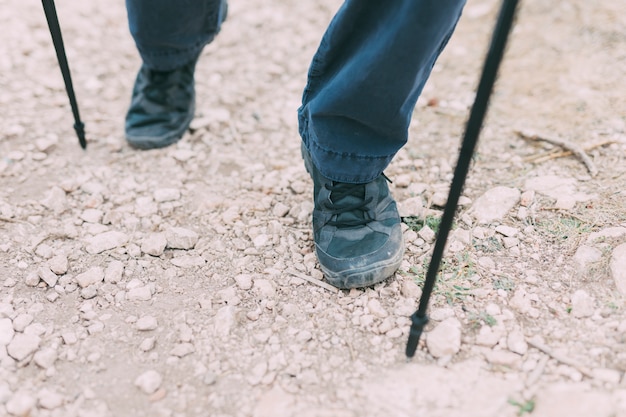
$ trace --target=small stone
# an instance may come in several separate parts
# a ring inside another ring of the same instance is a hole
[[[479,332],[476,337],[475,342],[476,344],[481,346],[492,347],[496,345],[499,341],[502,335],[501,332],[497,332],[488,325],[485,325],[480,328]]]
[[[91,285],[91,286],[85,288],[81,288],[80,295],[83,299],[88,300],[96,297],[98,291],[96,286],[95,285]]]
[[[523,332],[518,329],[510,332],[507,338],[507,345],[508,349],[512,352],[520,355],[524,355],[528,350],[528,345],[526,341]]]
[[[402,201],[398,201],[398,210],[401,217],[414,217],[423,218],[425,209],[424,208],[422,198],[418,196],[419,197],[411,197],[406,199]]]
[[[592,316],[595,310],[595,302],[594,298],[589,295],[586,291],[582,290],[577,290],[572,296],[571,300],[572,302],[572,308],[571,312],[574,317],[579,318],[589,317]]]
[[[67,257],[63,255],[56,255],[49,259],[48,266],[52,272],[58,275],[64,275],[68,270],[69,266]]]
[[[153,194],[154,200],[158,203],[173,201],[179,200],[181,196],[180,190],[176,188],[161,188],[155,190]]]
[[[253,280],[251,275],[247,274],[240,274],[235,277],[235,281],[238,288],[242,290],[246,290],[246,291],[251,289],[253,285]]]
[[[49,191],[46,196],[41,202],[42,205],[58,214],[61,213],[67,209],[68,205],[67,197],[65,191],[59,187],[53,186]]]
[[[383,308],[379,300],[377,299],[370,299],[367,304],[367,307],[370,312],[370,313],[379,318],[384,318],[388,316],[388,312]]]
[[[518,202],[520,198],[520,191],[517,189],[500,186],[489,190],[476,200],[471,208],[471,212],[478,222],[482,224],[487,224],[497,220],[501,220]]]
[[[156,370],[150,370],[145,372],[138,376],[134,382],[134,385],[138,387],[140,390],[146,394],[151,394],[157,391],[161,385],[162,381],[162,377]]]
[[[29,416],[31,412],[35,407],[36,403],[36,399],[30,394],[25,392],[20,391],[15,394],[5,405],[6,410],[10,415],[22,417],[23,416]]]
[[[39,268],[38,268],[37,272],[40,278],[51,288],[55,286],[58,280],[58,276],[52,271],[47,267],[43,266]]]
[[[144,339],[139,346],[140,350],[147,352],[151,350],[155,347],[156,342],[156,338],[154,337],[151,337]]]
[[[38,405],[42,408],[46,409],[51,410],[58,408],[62,406],[64,402],[64,397],[56,392],[45,388],[39,392],[37,397],[38,399]]]
[[[86,251],[91,254],[98,254],[108,250],[114,249],[118,247],[122,246],[127,243],[129,239],[127,234],[116,231],[109,231],[97,235],[91,238],[87,239]]]
[[[272,211],[273,215],[280,218],[280,217],[284,217],[289,213],[290,209],[290,207],[280,202],[277,202]]]
[[[62,336],[63,342],[67,345],[72,345],[76,343],[77,343],[78,339],[76,333],[68,331],[69,332],[65,332],[61,333],[61,338]]]
[[[34,287],[38,285],[40,281],[40,279],[39,275],[36,271],[32,271],[25,275],[24,281],[25,285],[32,287]]]
[[[272,282],[266,279],[255,279],[254,282],[253,287],[256,293],[266,298],[273,298],[276,292],[275,288]]]
[[[28,334],[16,333],[11,342],[7,345],[7,352],[14,360],[20,361],[26,358],[37,350],[39,346],[40,341],[40,337],[32,334]]]
[[[496,232],[501,234],[506,237],[512,237],[516,236],[519,232],[518,228],[511,227],[504,225],[499,225],[495,230]]]
[[[34,318],[31,314],[28,314],[24,313],[26,314],[21,314],[17,316],[13,319],[13,327],[15,331],[20,332],[24,332],[25,328],[31,324],[33,322]]]
[[[229,335],[231,330],[235,323],[235,307],[228,305],[219,309],[216,314],[214,320],[214,330],[217,335],[221,336],[225,336]]]
[[[58,356],[56,350],[50,348],[46,348],[40,350],[35,353],[33,359],[36,365],[44,369],[47,369],[53,366]]]
[[[266,246],[271,243],[271,237],[265,234],[261,234],[257,236],[252,240],[254,247],[258,249],[263,247]]]
[[[430,354],[436,358],[447,356],[451,356],[459,352],[461,345],[461,323],[456,318],[451,317],[438,324],[434,329],[427,334],[426,343]]]
[[[404,279],[402,282],[400,291],[401,291],[402,296],[412,299],[416,300],[420,298],[422,294],[422,289],[412,280],[408,279]]]
[[[91,335],[102,332],[104,330],[105,326],[101,321],[95,321],[87,327],[87,332]]]
[[[621,379],[622,379],[621,372],[617,370],[613,369],[605,368],[596,368],[591,371],[591,373],[594,378],[604,382],[615,384],[619,384]]]
[[[421,228],[418,232],[418,236],[424,240],[425,241],[431,243],[435,240],[436,236],[435,232],[429,227],[425,225],[425,226]]]
[[[618,290],[622,295],[626,295],[626,242],[616,247],[613,251],[609,265],[612,277]]]
[[[158,326],[158,322],[156,318],[152,316],[145,316],[141,318],[136,322],[135,326],[138,330],[142,331],[146,331],[155,330]]]
[[[149,286],[144,286],[135,288],[129,290],[125,297],[130,301],[149,301],[152,297],[152,292]]]
[[[533,202],[535,198],[535,193],[533,190],[524,191],[521,195],[520,201],[520,205],[524,207],[529,207]]]
[[[80,216],[83,221],[90,223],[99,223],[102,219],[103,215],[103,211],[96,209],[90,208],[83,211]]]
[[[515,247],[517,247],[519,244],[519,239],[511,237],[505,237],[502,239],[504,247],[508,249]]]
[[[162,255],[167,245],[167,240],[164,233],[156,233],[147,237],[142,243],[141,247],[141,251],[149,255],[157,257]]]
[[[92,268],[76,276],[76,280],[78,284],[81,288],[85,288],[92,285],[102,282],[104,278],[104,270],[100,267],[92,267]]]
[[[591,233],[587,239],[588,243],[589,242],[601,241],[607,239],[618,239],[626,235],[626,227],[610,227],[597,232]]]
[[[195,351],[195,347],[190,343],[178,343],[172,350],[170,353],[172,355],[181,358],[186,356],[194,352]]]
[[[199,235],[195,232],[191,230],[179,227],[174,227],[169,229],[166,233],[167,247],[174,249],[182,249],[184,250],[193,249],[198,241]]]
[[[5,346],[9,344],[13,338],[15,333],[12,322],[9,318],[0,318],[0,346]]]
[[[589,246],[585,245],[581,245],[576,251],[573,257],[574,262],[576,262],[580,268],[584,268],[588,265],[600,261],[602,258],[602,251],[596,248]]]
[[[495,365],[507,366],[516,369],[521,366],[521,358],[519,355],[512,352],[501,350],[493,350],[486,353],[485,355],[488,362]]]
[[[206,261],[202,256],[196,255],[181,255],[171,259],[170,262],[174,265],[181,268],[187,268],[200,267],[205,265]]]
[[[104,278],[105,283],[116,283],[120,281],[122,277],[124,269],[124,264],[120,261],[114,260],[110,262],[105,271]]]

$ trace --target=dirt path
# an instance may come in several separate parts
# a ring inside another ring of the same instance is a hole
[[[139,153],[123,142],[122,122],[139,60],[127,29],[123,1],[56,2],[89,141],[87,152],[80,150],[72,129],[71,115],[40,3],[0,1],[0,273],[0,416],[355,416],[504,417],[526,414],[539,417],[626,416],[626,309],[626,116],[626,24],[623,0],[599,4],[584,1],[524,2],[485,126],[432,306],[428,331],[413,362],[405,363],[404,352],[410,316],[416,306],[438,216],[445,199],[462,131],[498,5],[494,0],[470,1],[456,33],[440,59],[417,107],[410,141],[387,170],[406,219],[407,254],[401,270],[391,279],[373,288],[344,292],[325,289],[314,255],[310,231],[311,185],[300,160],[296,113],[310,58],[339,1],[232,0],[229,18],[216,42],[207,48],[198,66],[198,110],[192,133],[172,148]],[[533,132],[583,148],[598,172],[595,176],[576,156],[561,156],[558,144],[522,139],[515,131]]]

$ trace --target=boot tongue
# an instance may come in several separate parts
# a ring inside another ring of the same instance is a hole
[[[330,196],[331,201],[335,209],[340,211],[336,216],[334,222],[338,228],[347,227],[354,227],[362,223],[365,218],[365,214],[362,207],[365,199],[365,185],[346,184],[340,183],[334,183],[333,186],[336,187],[333,191]],[[345,211],[341,210],[345,207]]]

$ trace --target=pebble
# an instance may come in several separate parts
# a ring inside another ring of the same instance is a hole
[[[200,267],[205,265],[206,261],[202,256],[196,255],[181,255],[171,259],[170,262],[174,265],[181,268],[187,268]]]
[[[64,397],[60,394],[54,391],[44,388],[37,395],[38,402],[39,407],[46,409],[51,410],[58,408],[62,406],[64,402]]]
[[[176,188],[159,188],[154,191],[153,195],[154,201],[159,203],[179,200],[181,196],[180,190]]]
[[[498,343],[502,336],[502,332],[496,331],[491,327],[487,325],[483,325],[476,336],[475,343],[480,346],[493,347]]]
[[[67,345],[71,345],[76,344],[78,340],[77,336],[75,332],[68,331],[66,332],[62,332],[61,335],[63,342]]]
[[[621,294],[626,296],[626,242],[616,247],[613,251],[609,265],[612,277],[618,290]]]
[[[185,228],[179,227],[172,227],[166,231],[167,248],[176,249],[182,249],[184,250],[193,249],[198,241],[199,235],[195,232],[191,230]]]
[[[621,227],[618,226],[614,227],[610,227],[602,230],[598,232],[590,233],[587,239],[587,242],[593,242],[598,240],[611,239],[617,239],[626,236],[626,227]]]
[[[422,294],[422,290],[420,286],[416,284],[413,280],[408,279],[404,279],[402,282],[400,291],[403,296],[407,298],[416,300],[420,298]]]
[[[149,286],[143,286],[141,287],[133,288],[128,291],[126,295],[126,299],[130,301],[149,301],[152,297],[152,292]]]
[[[20,314],[13,319],[13,327],[15,331],[20,332],[24,332],[27,326],[28,326],[33,322],[34,318],[31,314],[23,313],[24,314]]]
[[[100,220],[101,222],[103,216],[103,212],[98,209],[90,208],[85,210],[81,213],[80,218],[84,221],[90,223],[100,223]]]
[[[501,186],[490,189],[486,192],[475,201],[471,209],[471,213],[478,222],[482,224],[487,224],[501,219],[520,201],[520,192],[518,189]]]
[[[47,264],[52,272],[58,275],[63,275],[68,271],[69,265],[67,257],[63,255],[56,255],[49,259]]]
[[[143,240],[141,247],[141,251],[149,255],[157,257],[162,255],[167,245],[167,240],[164,233],[154,233]]]
[[[102,282],[104,279],[104,270],[100,267],[93,267],[88,270],[76,276],[76,280],[78,284],[81,288],[85,288],[98,283]]]
[[[459,352],[461,345],[461,323],[456,318],[452,317],[443,321],[427,334],[426,343],[428,350],[433,357],[438,358],[447,356],[451,356]]]
[[[5,405],[6,410],[10,415],[17,416],[21,417],[30,415],[36,404],[36,400],[31,394],[21,391],[15,394]]]
[[[272,211],[272,214],[277,217],[284,217],[289,213],[290,209],[291,208],[283,203],[279,202],[277,203],[276,203]]]
[[[578,290],[571,296],[572,308],[571,312],[574,317],[579,318],[591,317],[594,313],[595,309],[595,302],[594,298],[589,295],[586,291],[582,290]]]
[[[431,243],[435,241],[436,235],[434,231],[429,227],[427,226],[423,226],[418,232],[418,236],[424,240],[425,241]]]
[[[0,318],[0,346],[5,346],[9,344],[13,338],[15,333],[12,322],[9,318]]]
[[[25,275],[24,280],[25,285],[32,287],[34,287],[38,285],[40,281],[40,277],[36,271],[32,271],[28,273]]]
[[[522,362],[521,356],[515,353],[503,350],[491,350],[487,352],[486,351],[485,356],[488,362],[494,365],[498,365],[511,367],[516,369],[520,367]]]
[[[129,238],[127,234],[117,231],[108,231],[87,239],[86,251],[90,254],[98,254],[108,250],[114,249],[124,245],[128,242]]]
[[[56,350],[52,348],[46,348],[38,351],[34,355],[33,359],[36,365],[44,369],[47,369],[53,366],[56,361],[58,356]]]
[[[507,346],[510,351],[517,354],[522,355],[526,354],[528,350],[528,345],[525,339],[525,337],[522,331],[517,329],[510,332],[507,337]]]
[[[53,186],[46,195],[46,196],[41,202],[42,205],[58,214],[66,210],[68,206],[68,202],[66,194],[64,190],[57,186]]]
[[[135,324],[135,326],[138,330],[143,331],[148,331],[155,330],[158,326],[158,321],[155,317],[151,316],[144,316],[137,320]]]
[[[388,316],[389,315],[387,311],[383,308],[379,300],[377,299],[370,299],[367,304],[367,307],[370,312],[370,313],[379,318],[384,318]]]
[[[145,352],[147,352],[151,350],[155,347],[156,343],[156,338],[154,337],[150,337],[145,339],[144,339],[139,346],[139,349]]]
[[[153,370],[148,370],[140,375],[135,379],[134,384],[136,386],[143,392],[148,395],[153,393],[157,391],[161,385],[162,381],[162,377],[157,371]]]
[[[501,234],[506,237],[512,237],[516,236],[519,232],[518,228],[511,227],[504,225],[498,225],[495,230],[496,232]]]
[[[105,271],[104,276],[104,281],[107,283],[116,283],[120,281],[122,277],[124,269],[124,265],[121,261],[113,260],[108,265]]]
[[[275,296],[276,290],[273,283],[266,279],[255,279],[254,282],[253,287],[256,293],[265,298],[272,298]]]
[[[240,274],[235,277],[235,281],[238,288],[246,291],[251,289],[253,285],[253,280],[252,275],[248,274]]]
[[[37,272],[40,279],[44,281],[51,288],[55,286],[58,280],[58,276],[46,266],[42,266],[38,268]]]
[[[181,358],[186,356],[194,352],[195,348],[193,344],[189,343],[178,343],[172,350],[170,353],[172,355]]]
[[[220,308],[217,312],[214,318],[214,330],[217,335],[222,336],[227,336],[230,332],[235,323],[235,307],[228,305]]]
[[[18,361],[20,361],[26,358],[31,354],[35,352],[38,348],[41,340],[39,336],[33,334],[17,333],[13,338],[11,342],[7,346],[7,353],[13,358]]]
[[[414,217],[423,218],[425,209],[424,208],[422,198],[418,196],[419,197],[411,197],[406,199],[402,201],[398,201],[398,210],[401,217]]]
[[[600,261],[602,258],[602,251],[596,248],[586,245],[581,245],[576,251],[573,257],[573,261],[577,263],[579,267],[584,268],[588,265]]]

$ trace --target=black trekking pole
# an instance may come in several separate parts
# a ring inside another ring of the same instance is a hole
[[[489,100],[513,22],[518,0],[503,0],[491,41],[474,101],[466,127],[458,161],[455,170],[449,194],[440,225],[437,238],[427,273],[418,309],[411,317],[412,323],[406,348],[406,358],[412,358],[416,351],[420,337],[426,324],[428,323],[427,310],[430,296],[434,286],[450,229],[452,225],[459,198],[461,194],[488,105]]]
[[[86,149],[86,142],[83,122],[81,121],[72,83],[69,66],[65,52],[61,31],[55,7],[54,0],[42,0],[44,11],[48,25],[63,78],[75,121],[74,128],[78,137],[80,145],[83,149]]]

